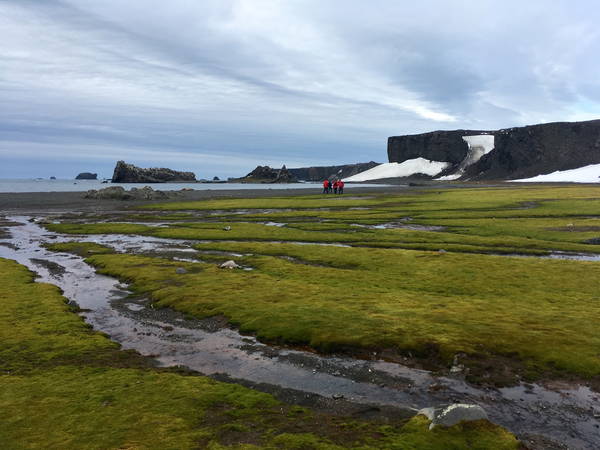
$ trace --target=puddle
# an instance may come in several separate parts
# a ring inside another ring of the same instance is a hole
[[[539,255],[517,254],[493,254],[499,256],[520,257],[525,258],[552,259],[568,260],[583,261],[593,261],[600,262],[600,254],[581,254],[575,253],[557,252],[553,252],[546,255]]]
[[[130,292],[115,279],[98,274],[79,257],[70,254],[49,252],[40,245],[44,243],[76,240],[80,237],[57,235],[27,221],[28,217],[15,217],[23,226],[9,228],[10,238],[4,238],[5,245],[0,245],[0,257],[16,260],[39,274],[38,281],[49,282],[60,287],[67,298],[85,310],[82,315],[94,328],[107,334],[126,349],[134,349],[145,355],[152,355],[162,366],[182,365],[207,375],[219,376],[224,374],[234,379],[267,384],[332,398],[341,398],[358,403],[393,406],[412,413],[423,407],[459,402],[479,404],[485,408],[491,420],[506,427],[518,435],[541,435],[565,444],[571,448],[596,449],[600,440],[600,395],[584,387],[551,390],[539,385],[524,385],[499,390],[472,387],[459,377],[435,376],[429,372],[379,360],[368,361],[336,356],[321,356],[313,353],[264,345],[251,336],[243,336],[233,329],[223,328],[224,318],[192,320],[173,310],[151,308],[147,300],[127,298]],[[182,241],[133,236],[111,236],[86,236],[91,241],[115,246],[119,251],[148,250],[166,245],[183,247]]]
[[[391,223],[386,223],[374,225],[354,224],[350,225],[363,228],[374,229],[404,229],[418,231],[442,231],[446,230],[446,227],[440,226],[430,226],[414,224],[410,224],[399,222],[389,222]]]

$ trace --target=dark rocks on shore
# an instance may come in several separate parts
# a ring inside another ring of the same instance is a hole
[[[165,168],[140,168],[122,161],[118,161],[113,173],[112,182],[127,183],[154,183],[177,182],[196,182],[195,174],[191,172],[183,172]]]
[[[267,166],[258,166],[244,177],[243,178],[230,180],[245,183],[294,183],[298,181],[290,172],[284,164],[281,169],[277,170]]]
[[[518,179],[600,163],[600,119],[582,122],[558,122],[490,131],[470,130],[437,131],[415,135],[393,136],[388,138],[388,162],[400,162],[421,157],[430,160],[448,162],[453,165],[440,175],[454,173],[467,156],[470,147],[462,137],[485,134],[494,136],[494,149],[466,168],[460,179],[469,180]]]
[[[319,181],[336,177],[339,178],[346,178],[370,169],[381,164],[370,160],[370,162],[332,166],[321,166],[302,168],[292,168],[288,171],[294,176],[300,180],[309,181]]]
[[[122,186],[113,186],[98,190],[88,190],[83,197],[87,199],[114,200],[160,200],[172,198],[181,195],[180,193],[172,191],[165,191],[155,190],[148,186],[146,186],[140,189],[136,188],[126,191]]]
[[[80,180],[97,180],[97,173],[84,172],[78,174],[75,179]]]

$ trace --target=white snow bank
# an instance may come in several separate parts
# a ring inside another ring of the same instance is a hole
[[[574,169],[562,171],[557,171],[549,174],[539,175],[528,179],[510,180],[516,182],[564,182],[587,183],[600,183],[600,164],[595,164]]]
[[[450,165],[448,162],[431,161],[423,158],[417,158],[398,163],[385,163],[377,166],[365,171],[344,179],[345,182],[358,182],[378,179],[400,177],[407,177],[416,174],[423,174],[431,176],[435,176]]]
[[[481,157],[494,149],[494,135],[473,135],[471,136],[463,136],[462,138],[468,145],[468,150],[467,155],[463,161],[462,160],[457,170],[451,174],[437,179],[441,181],[445,181],[454,180],[462,176],[466,168],[467,167],[477,162]]]

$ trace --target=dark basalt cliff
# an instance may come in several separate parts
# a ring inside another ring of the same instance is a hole
[[[140,168],[122,161],[118,161],[114,170],[113,176],[111,181],[114,183],[154,183],[177,182],[196,182],[195,174],[191,172],[181,172],[166,168]]]
[[[462,138],[470,135],[489,134],[489,131],[464,130],[454,130],[452,131],[437,131],[414,135],[394,136],[388,138],[388,156],[389,162],[396,162],[400,163],[407,160],[421,157],[430,160],[448,162],[454,164],[458,164],[467,156],[468,146],[466,142]]]
[[[495,147],[493,151],[481,158],[478,162],[466,169],[463,179],[512,179],[527,178],[542,174],[572,169],[592,164],[600,164],[600,120],[582,122],[561,122],[506,129],[495,132]]]
[[[420,157],[432,160],[449,162],[454,165],[442,174],[452,173],[467,156],[468,145],[462,138],[469,135],[490,134],[494,135],[494,149],[479,160],[466,168],[461,180],[518,179],[600,163],[600,119],[582,122],[558,122],[491,131],[460,130],[446,131],[438,131],[414,135],[388,137],[388,157],[390,162],[399,162]]]
[[[79,174],[78,174],[75,179],[80,180],[97,180],[97,174],[95,173],[84,172]]]
[[[380,164],[373,161],[366,163],[361,163],[333,166],[326,166],[302,168],[295,168],[289,169],[290,173],[300,180],[309,181],[320,181],[334,177],[345,178],[370,169]]]

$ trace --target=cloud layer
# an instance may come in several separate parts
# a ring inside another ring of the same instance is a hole
[[[142,165],[164,165],[194,171],[201,177],[242,175],[258,164],[300,166],[386,159],[387,136],[453,128],[489,129],[558,120],[583,120],[600,117],[599,38],[600,9],[592,2],[542,1],[427,1],[417,2],[333,0],[207,0],[137,1],[103,0],[0,0],[0,27],[3,37],[0,53],[0,177],[48,176],[48,170],[59,176],[71,176],[82,170],[95,170],[108,177],[117,158]]]

